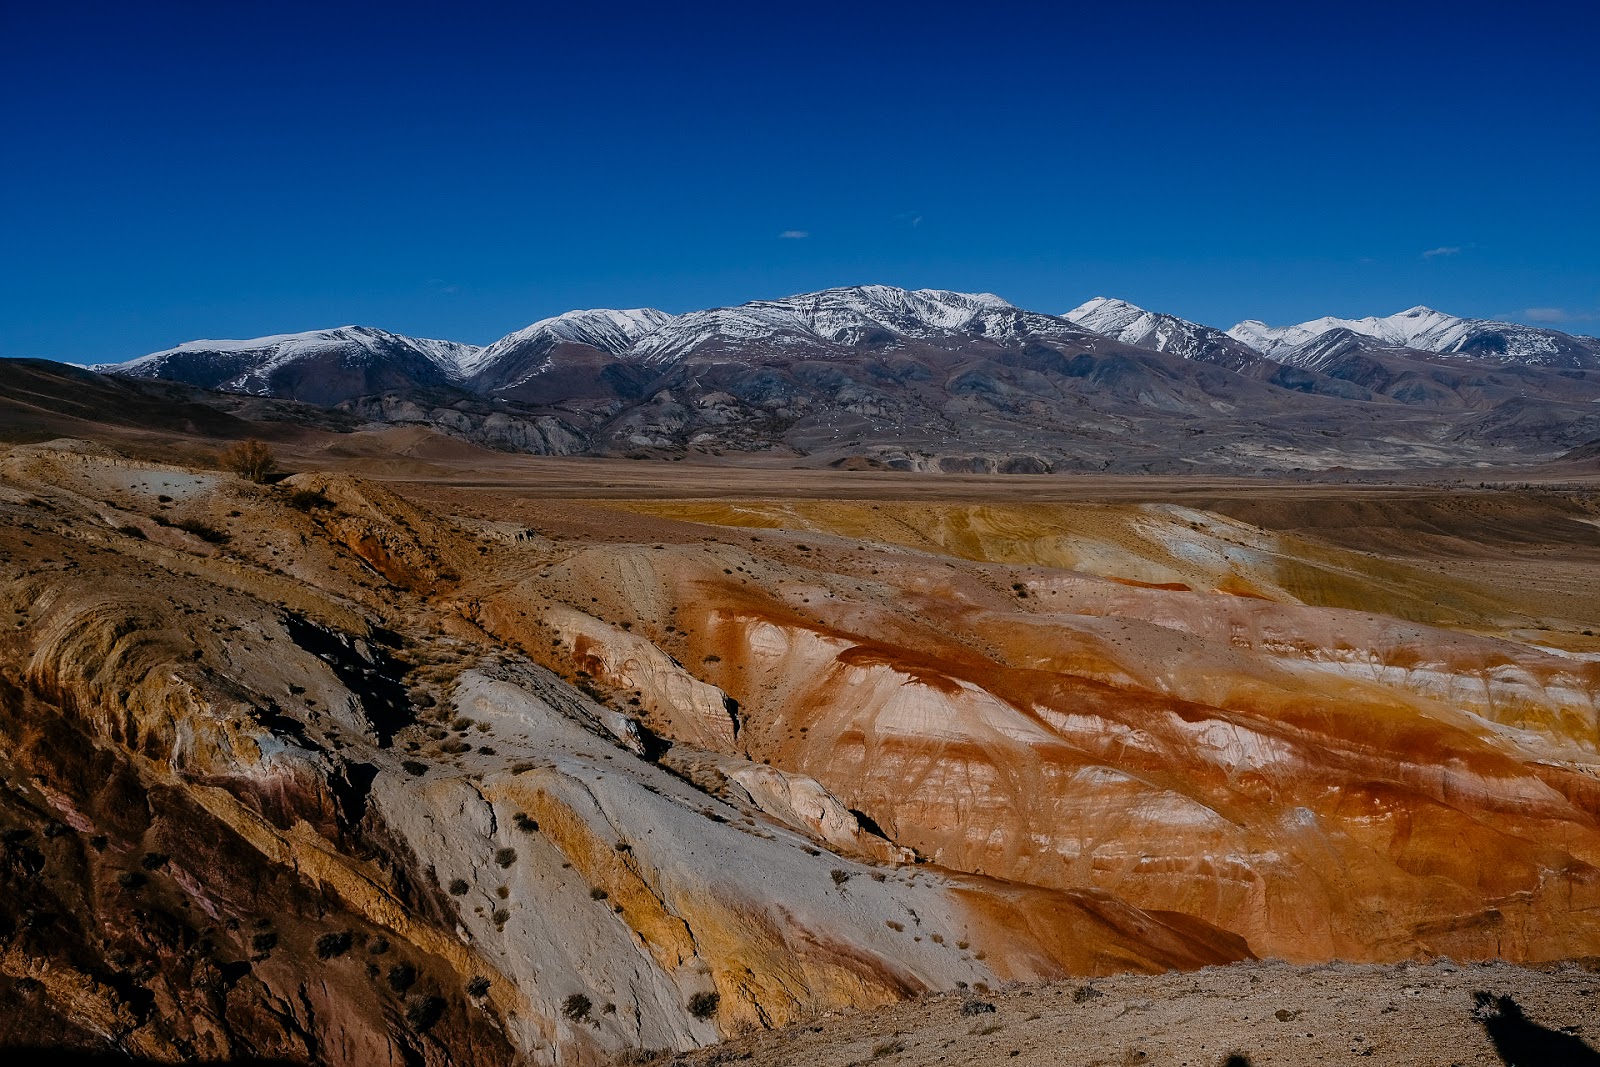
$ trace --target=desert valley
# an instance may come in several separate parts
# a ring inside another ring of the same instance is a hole
[[[0,979],[0,1047],[145,1061],[482,1064],[725,1063],[1438,1063],[1593,1062],[1600,1005],[1600,341],[1415,313],[1294,331],[1211,330],[1106,300],[1057,319],[964,294],[865,287],[663,319],[620,311],[536,325],[480,353],[344,335],[197,343],[98,373],[36,361],[0,362]],[[261,441],[273,464],[240,465],[244,440]]]

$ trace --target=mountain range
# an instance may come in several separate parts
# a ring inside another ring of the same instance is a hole
[[[498,449],[538,453],[673,455],[766,452],[896,468],[976,471],[1263,469],[1412,465],[1551,458],[1600,436],[1600,340],[1505,322],[1460,318],[1419,306],[1384,318],[1322,318],[1280,328],[1249,320],[1225,331],[1101,296],[1060,315],[1022,309],[995,295],[866,285],[673,315],[654,309],[572,311],[542,320],[483,347],[353,326],[244,340],[200,340],[95,370],[125,377],[167,379],[206,389],[305,402],[380,424],[417,424]]]

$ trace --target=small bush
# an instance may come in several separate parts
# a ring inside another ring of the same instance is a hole
[[[417,1032],[425,1032],[437,1023],[442,1016],[447,1003],[443,999],[435,996],[418,996],[410,998],[407,1003],[406,1016],[408,1022]]]
[[[230,447],[221,454],[220,461],[223,468],[240,477],[259,484],[267,484],[277,469],[276,459],[270,447],[260,440],[248,439]]]
[[[136,526],[130,525],[117,526],[117,532],[125,536],[139,540],[147,540],[146,536],[142,529]]]
[[[514,848],[504,847],[497,850],[494,855],[494,861],[500,868],[509,868],[517,859],[517,853]]]
[[[539,828],[538,823],[524,812],[518,812],[513,817],[513,824],[520,832],[529,833],[537,832]]]
[[[406,963],[400,963],[390,967],[387,973],[387,984],[396,992],[403,992],[411,987],[415,983],[417,976],[416,968]]]
[[[830,871],[830,875],[835,885],[842,886],[850,879],[850,873],[840,869],[834,869]]]
[[[470,889],[469,884],[463,879],[457,878],[450,881],[448,885],[448,891],[451,895],[458,896],[464,895]]]
[[[116,880],[119,886],[126,889],[135,889],[144,885],[147,880],[144,875],[136,871],[126,871],[118,874]]]
[[[872,1059],[880,1059],[904,1051],[905,1047],[902,1041],[895,1039],[878,1044],[872,1051]]]
[[[286,501],[289,505],[297,510],[308,513],[315,509],[331,509],[334,505],[321,490],[296,489],[289,494]]]
[[[574,993],[565,998],[562,1005],[562,1012],[569,1019],[576,1022],[585,1019],[592,1009],[592,1001],[584,993]]]
[[[607,899],[609,895],[607,891],[600,887],[593,887],[590,891],[591,900],[599,901]]]
[[[963,1003],[960,1010],[962,1015],[969,1017],[993,1013],[997,1010],[993,1004],[977,1000],[968,1000]]]
[[[374,955],[381,955],[387,953],[390,948],[390,942],[385,938],[380,936],[371,940],[368,945],[368,952]]]
[[[698,1019],[705,1020],[712,1018],[717,1014],[720,1002],[720,994],[714,991],[704,992],[692,994],[687,1004],[687,1009],[692,1016]]]
[[[270,931],[254,934],[251,940],[251,946],[254,953],[262,955],[269,953],[276,947],[278,939],[276,934]]]
[[[401,765],[405,772],[413,776],[421,776],[427,773],[428,768],[425,764],[415,760],[404,760]]]
[[[141,860],[141,865],[144,869],[152,871],[156,870],[164,866],[168,863],[169,857],[165,854],[153,851],[145,853]]]
[[[498,926],[502,926],[509,921],[510,915],[509,911],[505,909],[498,909],[492,913],[492,920]]]
[[[1090,985],[1084,985],[1076,988],[1072,995],[1073,1004],[1082,1004],[1092,999],[1103,996],[1102,992]]]
[[[469,996],[479,998],[486,996],[491,986],[490,980],[480,975],[472,978],[468,981],[465,988]]]
[[[325,933],[318,938],[315,944],[315,951],[320,959],[326,960],[341,956],[351,948],[352,938],[350,931]]]

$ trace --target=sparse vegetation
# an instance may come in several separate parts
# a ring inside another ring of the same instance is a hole
[[[502,868],[508,868],[517,861],[517,853],[514,848],[506,847],[502,847],[494,852],[494,861],[496,865]]]
[[[841,869],[834,868],[830,871],[830,875],[835,885],[842,886],[850,879],[850,873]]]
[[[599,901],[607,899],[609,895],[606,889],[599,887],[593,887],[590,891],[590,896],[592,900]]]
[[[707,1020],[716,1015],[720,1005],[720,994],[715,991],[702,991],[692,995],[687,1004],[687,1009],[692,1016],[698,1019]]]
[[[315,943],[315,951],[320,959],[326,960],[341,956],[351,948],[352,938],[351,933],[347,931],[326,933],[320,936]]]
[[[407,963],[399,963],[390,967],[387,973],[387,984],[397,993],[403,992],[415,984],[417,973],[415,967]]]
[[[470,887],[466,880],[460,878],[456,878],[451,880],[447,887],[448,891],[451,895],[458,896],[464,895]]]
[[[333,509],[333,503],[322,490],[296,489],[290,492],[286,500],[290,507],[300,511],[308,513],[317,509]]]
[[[219,456],[222,468],[234,474],[257,484],[268,484],[277,469],[276,458],[271,448],[262,441],[253,438],[233,444]]]
[[[517,812],[513,817],[513,825],[520,831],[526,833],[530,833],[538,831],[539,827],[538,823],[524,812]]]
[[[406,1013],[407,1022],[418,1032],[425,1032],[433,1027],[442,1016],[447,1003],[441,998],[434,996],[416,996],[408,999]]]
[[[574,993],[565,998],[562,1005],[562,1014],[574,1022],[581,1021],[587,1017],[592,1009],[592,1000],[583,993]]]

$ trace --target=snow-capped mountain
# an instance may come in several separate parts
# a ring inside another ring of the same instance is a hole
[[[1134,346],[1237,369],[1258,361],[1261,357],[1252,347],[1217,329],[1163,313],[1153,312],[1121,300],[1104,297],[1095,297],[1066,313],[1064,318],[1082,327]]]
[[[479,351],[477,346],[450,341],[409,337],[369,327],[349,326],[240,340],[195,340],[124,363],[98,366],[94,369],[132,377],[172,379],[208,389],[334,404],[357,390],[371,393],[406,385],[427,386],[457,382]]]
[[[1285,327],[1272,327],[1256,320],[1245,320],[1227,331],[1229,336],[1281,362],[1290,362],[1292,351],[1331,331],[1344,331],[1372,339],[1385,346],[1539,366],[1600,368],[1600,339],[1573,336],[1556,331],[1491,320],[1461,318],[1419,305],[1390,316],[1350,319],[1328,316]],[[1319,346],[1312,346],[1305,351],[1316,352]]]
[[[986,338],[1003,344],[1017,342],[1028,336],[1082,337],[1083,331],[1057,317],[1023,310],[992,294],[971,294],[929,289],[910,291],[880,284],[835,289],[684,314],[641,340],[634,353],[648,363],[663,366],[705,347],[730,348],[771,353],[799,349],[892,345],[905,339]]]
[[[674,316],[655,308],[621,310],[603,309],[571,311],[538,321],[483,348],[461,366],[464,374],[475,388],[493,390],[512,388],[522,384],[550,367],[553,353],[561,344],[581,345],[615,357],[625,357],[639,340],[674,320]]]

